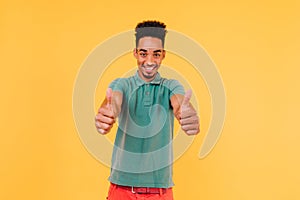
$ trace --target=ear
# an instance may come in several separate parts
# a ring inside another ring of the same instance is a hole
[[[136,59],[138,59],[138,55],[136,47],[135,49],[134,47],[133,54]]]
[[[164,59],[166,54],[166,52],[167,51],[163,50],[162,55],[162,59]]]

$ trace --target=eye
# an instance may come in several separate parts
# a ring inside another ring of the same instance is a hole
[[[155,53],[153,54],[154,58],[160,58],[161,54],[159,53]]]
[[[148,55],[145,53],[141,52],[138,54],[142,57],[146,57]]]

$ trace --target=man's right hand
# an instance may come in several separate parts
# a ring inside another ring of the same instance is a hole
[[[115,121],[115,116],[113,111],[112,100],[112,95],[113,93],[111,88],[108,88],[106,92],[106,99],[103,103],[99,109],[97,114],[95,118],[95,125],[97,129],[98,132],[102,134],[107,134],[113,126],[116,120]]]

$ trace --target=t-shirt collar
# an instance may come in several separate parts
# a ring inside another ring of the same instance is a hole
[[[138,73],[138,72],[137,70],[134,77],[136,81],[138,86],[142,86],[141,85],[150,83],[151,84],[160,84],[161,80],[161,77],[159,73],[157,72],[156,76],[155,77],[151,82],[147,82],[142,79],[141,78]]]

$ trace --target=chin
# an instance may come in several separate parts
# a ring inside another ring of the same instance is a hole
[[[152,74],[143,73],[143,76],[148,79],[151,79],[155,77],[156,73],[156,72]]]

